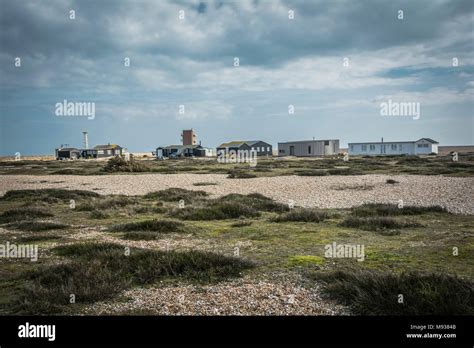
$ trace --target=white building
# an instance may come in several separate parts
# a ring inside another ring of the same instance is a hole
[[[203,148],[205,151],[205,157],[214,157],[216,156],[215,149],[206,147],[203,147]]]
[[[439,143],[429,138],[422,138],[416,141],[377,142],[351,143],[348,144],[348,149],[349,155],[421,155],[434,153],[438,154],[438,145]]]
[[[337,155],[339,152],[339,140],[309,140],[305,141],[297,141],[278,143],[278,156],[290,156],[305,157],[320,156]]]

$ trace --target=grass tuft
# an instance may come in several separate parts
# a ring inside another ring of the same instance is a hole
[[[231,170],[227,172],[229,173],[228,174],[227,178],[234,179],[244,179],[255,178],[258,176],[254,174],[246,171],[240,170]]]
[[[196,182],[198,183],[193,183],[193,186],[213,186],[218,185],[217,183],[213,182]]]
[[[226,195],[214,200],[213,204],[220,203],[237,203],[251,207],[258,211],[277,212],[282,212],[289,211],[288,205],[283,204],[276,202],[272,199],[261,194],[257,193],[252,193],[247,195],[237,194],[234,193]]]
[[[391,179],[387,179],[386,182],[386,184],[395,184],[399,183],[398,181]]]

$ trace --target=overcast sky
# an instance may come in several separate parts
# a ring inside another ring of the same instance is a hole
[[[56,1],[0,0],[0,155],[53,153],[55,147],[65,143],[79,147],[82,142],[82,130],[88,130],[90,144],[117,143],[135,152],[150,151],[159,146],[179,143],[181,129],[194,128],[202,145],[213,147],[229,140],[263,140],[276,145],[280,141],[336,138],[345,146],[348,142],[406,140],[430,137],[445,145],[474,144],[474,1],[409,0],[405,1],[205,1]],[[54,104],[64,101],[96,103],[95,118],[56,116]],[[421,103],[420,118],[381,116],[380,103],[389,101]],[[294,105],[294,115],[288,112],[288,105]],[[21,66],[15,66],[16,57],[21,58]],[[294,19],[289,18],[289,10],[294,10]],[[184,114],[179,113],[179,105],[184,105]],[[234,66],[235,57],[239,59],[239,67]],[[128,56],[131,66],[123,64]],[[75,19],[71,19],[71,10],[75,10]],[[180,10],[184,11],[184,19],[180,19]]]

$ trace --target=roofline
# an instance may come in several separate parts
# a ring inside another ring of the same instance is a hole
[[[241,140],[237,141],[229,141],[221,144],[216,148],[223,148],[228,147],[228,144],[233,143],[242,143],[241,145],[245,144],[248,146],[252,146],[248,144],[250,143],[254,143],[262,142],[266,144],[271,145],[271,144],[265,141],[261,140]]]
[[[195,144],[193,145],[174,145],[162,146],[158,146],[157,149],[160,148],[164,149],[167,148],[181,148],[185,147],[188,148],[192,148],[203,147],[203,146],[199,144]]]
[[[439,142],[435,141],[432,139],[424,138],[420,138],[420,139],[412,141],[393,141],[375,142],[362,142],[352,143],[348,143],[348,145],[369,144],[384,144],[403,143],[415,143],[421,140],[426,140],[431,143],[434,144],[439,144]]]
[[[317,139],[313,140],[308,140],[292,141],[282,142],[278,142],[278,144],[282,144],[297,143],[317,142],[326,141],[341,141],[338,139]]]
[[[385,141],[383,142],[364,142],[352,143],[348,143],[348,145],[352,145],[367,144],[383,144],[406,143],[414,143],[417,141],[389,141],[385,142]]]

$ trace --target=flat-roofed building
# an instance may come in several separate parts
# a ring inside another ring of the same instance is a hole
[[[415,141],[403,141],[373,142],[351,143],[348,144],[348,151],[349,155],[367,155],[371,156],[382,155],[419,155],[438,154],[438,142],[429,138],[422,138]]]
[[[278,156],[286,156],[309,157],[322,156],[337,155],[339,152],[339,139],[332,139],[330,140],[312,140],[296,141],[284,142],[278,143]]]

